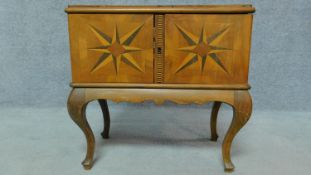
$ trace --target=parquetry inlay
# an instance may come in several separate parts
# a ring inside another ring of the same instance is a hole
[[[143,72],[142,68],[140,66],[130,53],[131,52],[141,51],[142,49],[135,47],[130,46],[130,45],[143,26],[145,24],[142,24],[137,27],[123,36],[124,37],[120,37],[119,34],[117,25],[115,26],[114,33],[112,37],[112,38],[106,34],[95,27],[94,26],[90,26],[90,28],[95,35],[97,39],[101,42],[101,46],[94,48],[89,48],[90,51],[94,51],[102,53],[98,60],[92,69],[92,73],[103,67],[112,61],[114,65],[116,74],[120,71],[120,63],[123,62],[139,71]]]
[[[201,30],[200,36],[198,37],[182,28],[182,27],[176,24],[176,26],[179,31],[190,46],[179,48],[178,50],[187,52],[189,53],[184,59],[181,65],[177,68],[176,73],[199,61],[201,61],[201,72],[205,71],[204,70],[206,59],[209,58],[213,60],[218,65],[227,73],[228,73],[227,69],[226,68],[221,61],[218,55],[216,54],[218,53],[226,51],[231,50],[231,49],[218,46],[217,45],[215,41],[227,33],[229,26],[228,26],[217,32],[209,36],[210,37],[206,36],[205,28],[204,24]]]

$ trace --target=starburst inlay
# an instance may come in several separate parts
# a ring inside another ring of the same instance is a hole
[[[99,52],[103,54],[98,58],[98,60],[91,70],[92,73],[100,69],[112,61],[113,62],[116,74],[118,74],[120,67],[121,62],[122,62],[128,65],[141,72],[143,72],[142,68],[140,66],[130,53],[131,52],[142,51],[142,49],[135,47],[130,46],[130,45],[143,26],[145,24],[142,24],[137,27],[120,38],[117,25],[115,26],[114,31],[112,38],[108,35],[94,27],[95,26],[90,26],[91,31],[95,34],[96,38],[100,41],[101,45],[101,46],[94,48],[89,48],[89,50]]]
[[[203,25],[199,37],[189,32],[180,26],[176,24],[176,26],[179,31],[183,37],[187,42],[190,45],[182,48],[177,49],[184,52],[188,52],[188,54],[184,59],[181,64],[177,69],[175,73],[177,73],[193,64],[198,62],[201,61],[201,72],[205,71],[204,70],[205,64],[207,59],[211,59],[227,73],[228,73],[227,69],[226,68],[221,61],[218,55],[218,53],[226,51],[231,50],[231,49],[218,46],[217,41],[224,35],[228,32],[228,30],[229,26],[228,26],[217,32],[209,36],[206,36],[205,25]]]

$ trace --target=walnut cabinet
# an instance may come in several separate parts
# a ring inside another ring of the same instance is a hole
[[[214,102],[211,117],[211,140],[216,141],[218,136],[216,130],[217,114],[221,104],[225,103],[232,106],[234,113],[233,119],[223,142],[222,152],[225,170],[232,171],[234,167],[231,161],[230,154],[231,143],[234,137],[251,116],[252,103],[249,91],[248,76],[253,13],[255,9],[250,5],[215,5],[193,6],[91,6],[75,5],[64,9],[68,14],[72,75],[72,89],[68,101],[68,110],[71,117],[84,133],[87,141],[87,153],[83,164],[86,169],[92,168],[95,141],[94,136],[85,116],[85,110],[88,103],[94,100],[98,100],[104,115],[104,130],[102,134],[104,138],[109,138],[110,119],[107,100],[133,102],[142,102],[146,100],[151,100],[158,104],[168,100],[181,104]]]

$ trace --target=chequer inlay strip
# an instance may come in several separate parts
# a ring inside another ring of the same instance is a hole
[[[155,17],[155,48],[155,65],[154,63],[155,68],[155,72],[154,77],[155,83],[162,83],[164,79],[164,54],[165,50],[164,49],[164,39],[165,41],[164,27],[165,23],[164,16],[163,14],[156,14]]]
[[[177,28],[184,38],[188,43],[190,46],[179,48],[178,50],[187,52],[189,53],[184,59],[180,66],[177,69],[175,73],[177,73],[181,71],[191,65],[201,60],[201,72],[205,71],[204,70],[206,59],[210,58],[210,59],[214,60],[216,64],[222,68],[227,74],[229,72],[228,71],[221,61],[218,55],[216,54],[218,53],[226,51],[231,50],[231,49],[218,46],[217,45],[215,41],[219,38],[226,34],[228,32],[229,26],[228,26],[217,32],[208,37],[206,35],[205,28],[204,24],[201,30],[200,36],[198,37],[191,33],[186,30],[180,26],[176,24],[175,24]]]
[[[112,61],[114,65],[116,74],[118,74],[118,73],[120,69],[120,63],[123,62],[141,72],[143,72],[142,68],[139,65],[135,59],[131,56],[130,52],[142,51],[142,49],[130,46],[130,45],[137,35],[142,27],[143,27],[144,23],[134,29],[123,36],[121,37],[120,38],[117,25],[115,26],[114,33],[112,37],[112,38],[103,32],[102,32],[93,26],[90,26],[91,31],[95,34],[96,38],[101,42],[101,46],[94,48],[89,48],[89,50],[98,52],[102,53],[98,60],[94,66],[91,71],[92,73],[100,69]]]

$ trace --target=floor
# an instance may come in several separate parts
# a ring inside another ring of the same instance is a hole
[[[111,137],[108,141],[101,139],[100,133],[102,129],[102,119],[100,110],[96,103],[92,103],[87,110],[88,117],[96,138],[95,164],[91,171],[85,171],[80,163],[84,157],[86,145],[83,134],[68,116],[66,108],[0,108],[1,125],[0,130],[0,172],[4,175],[77,175],[82,174],[133,175],[160,174],[197,175],[206,174],[217,175],[224,174],[221,156],[221,142],[231,120],[232,112],[228,106],[224,106],[219,115],[218,131],[220,136],[217,142],[209,141],[210,134],[209,125],[210,105],[200,106],[178,106],[170,105],[166,106],[144,105],[111,105]],[[311,112],[288,112],[254,111],[251,120],[238,134],[232,146],[232,160],[236,167],[232,175],[263,175],[309,175],[311,171]]]

